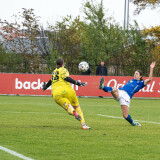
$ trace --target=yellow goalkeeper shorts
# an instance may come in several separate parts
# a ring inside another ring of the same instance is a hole
[[[52,90],[52,94],[54,99],[56,103],[65,109],[67,109],[69,104],[71,104],[73,106],[78,106],[79,104],[79,102],[75,92],[73,88],[71,87],[66,87],[62,86],[57,88],[53,91]]]

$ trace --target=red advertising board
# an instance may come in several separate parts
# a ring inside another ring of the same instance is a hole
[[[4,94],[23,95],[51,95],[51,88],[48,88],[44,93],[41,88],[43,83],[44,82],[48,82],[48,81],[51,77],[51,75],[45,74],[14,74],[0,73],[0,94]],[[72,78],[76,80],[80,80],[83,82],[88,82],[88,85],[84,87],[80,87],[72,84],[72,86],[76,92],[78,97],[79,96],[111,96],[111,94],[98,89],[99,85],[99,81],[101,77],[102,76],[89,76],[75,75],[71,75]],[[135,97],[160,97],[160,78],[158,77],[154,77],[150,83],[144,88],[140,91],[133,96]],[[105,76],[105,85],[112,87],[116,87],[118,88],[124,85],[129,80],[133,78],[134,77],[120,76]]]

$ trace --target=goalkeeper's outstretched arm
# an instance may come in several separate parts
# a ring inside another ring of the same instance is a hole
[[[86,81],[85,83],[82,83],[79,81],[78,80],[76,81],[70,77],[67,77],[63,80],[67,80],[66,81],[71,83],[82,87],[87,85]]]
[[[63,80],[67,80],[66,81],[71,83],[82,87],[87,85],[87,82],[83,83],[82,83],[79,81],[78,80],[76,81],[70,77],[67,77]],[[44,91],[52,84],[52,80],[50,79],[47,83],[43,82],[45,83],[42,85],[42,90]]]

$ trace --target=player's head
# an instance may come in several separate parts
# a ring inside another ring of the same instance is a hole
[[[64,60],[62,58],[58,58],[56,61],[56,68],[60,68],[60,67],[64,66]]]
[[[138,70],[136,70],[134,74],[134,79],[139,80],[144,80],[142,79],[143,75],[142,71]]]

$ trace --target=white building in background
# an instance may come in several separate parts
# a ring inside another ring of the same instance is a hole
[[[34,47],[34,48],[31,47],[33,44],[25,35],[25,30],[21,30],[21,32],[17,34],[16,31],[16,29],[14,28],[8,32],[6,32],[4,28],[0,27],[0,42],[3,46],[4,47],[10,51],[18,53],[28,53],[28,54],[32,53],[45,54],[49,52],[49,38],[43,33],[42,35],[42,32],[39,32],[39,36],[36,37],[36,41],[34,41]]]

